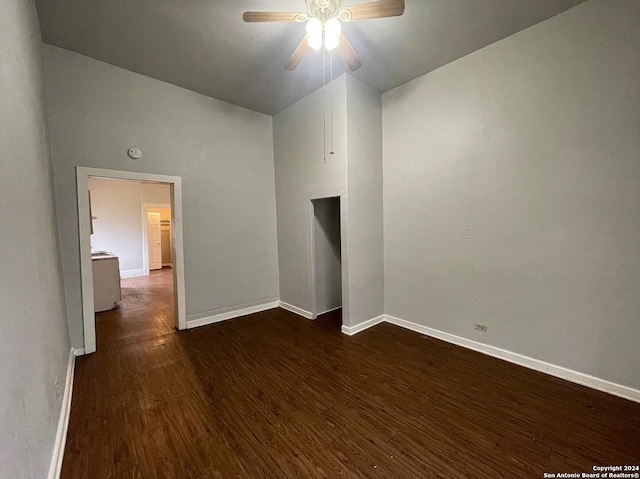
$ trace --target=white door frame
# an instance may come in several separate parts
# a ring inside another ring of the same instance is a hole
[[[76,178],[78,209],[78,225],[80,249],[81,286],[84,338],[84,354],[96,352],[95,318],[93,292],[93,279],[91,254],[89,206],[88,193],[88,177],[94,177],[157,183],[169,183],[171,190],[172,242],[174,265],[173,269],[174,283],[174,313],[177,329],[181,330],[186,329],[186,315],[182,212],[182,196],[181,177],[95,168],[83,167],[76,167]]]
[[[310,234],[310,283],[312,303],[311,318],[313,320],[317,319],[317,309],[316,268],[315,259],[316,255],[315,252],[316,248],[315,239],[315,213],[314,200],[320,198],[314,198],[309,201]]]
[[[314,201],[319,200],[339,197],[340,203],[341,265],[342,299],[342,321],[343,325],[349,325],[349,313],[348,262],[347,223],[347,207],[348,201],[346,193],[339,195],[332,195],[312,198],[309,202],[310,222],[310,277],[310,281],[312,304],[312,315],[311,319],[316,320],[318,315],[317,306],[316,281],[315,248],[315,214]]]
[[[148,226],[148,219],[147,215],[149,209],[163,208],[167,208],[171,209],[171,204],[155,203],[142,203],[143,232],[143,253],[142,257],[143,261],[143,271],[145,276],[150,275],[149,262],[148,232],[147,224]],[[173,232],[171,232],[172,236],[173,238]]]

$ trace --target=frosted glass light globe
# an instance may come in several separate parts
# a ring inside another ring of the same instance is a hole
[[[338,46],[340,40],[341,34],[341,25],[340,21],[336,18],[332,18],[326,22],[324,28],[325,36],[324,43],[327,50],[332,50]]]
[[[312,18],[308,20],[306,27],[307,39],[308,45],[312,48],[319,51],[322,46],[322,37],[323,27],[322,22],[316,18]]]

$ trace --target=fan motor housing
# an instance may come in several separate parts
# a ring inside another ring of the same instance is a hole
[[[307,0],[307,8],[311,17],[321,18],[328,19],[337,16],[339,12],[340,4],[340,0]]]

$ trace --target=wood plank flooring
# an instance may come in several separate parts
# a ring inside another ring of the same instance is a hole
[[[629,402],[384,323],[351,338],[339,333],[340,312],[330,313],[314,322],[278,309],[179,333],[174,330],[170,271],[162,270],[148,277],[123,280],[123,300],[120,309],[97,315],[97,353],[77,359],[71,415],[62,471],[63,479],[237,478],[542,478],[544,472],[590,472],[594,465],[638,464],[640,460],[640,404]]]

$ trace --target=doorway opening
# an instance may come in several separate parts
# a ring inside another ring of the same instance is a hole
[[[171,208],[171,204],[155,203],[143,203],[142,207],[143,219],[143,251],[142,256],[144,273],[148,276],[150,271],[158,270],[164,268],[173,268]]]
[[[342,278],[343,274],[342,260],[341,209],[341,197],[328,197],[312,200],[313,279],[313,316],[319,319],[324,319],[331,323],[337,323],[338,330],[342,324],[343,288]]]
[[[84,334],[85,344],[83,354],[95,352],[98,344],[108,346],[128,335],[153,338],[175,329],[185,329],[186,325],[182,239],[181,181],[179,177],[77,167],[77,180]],[[97,328],[100,340],[95,339]]]

